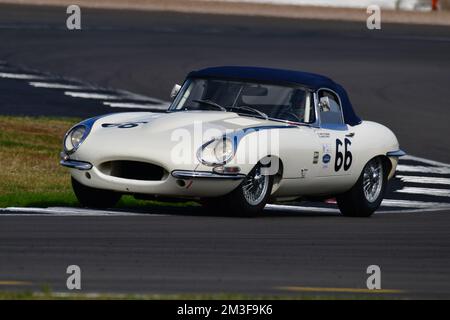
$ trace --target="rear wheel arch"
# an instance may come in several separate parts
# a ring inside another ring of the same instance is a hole
[[[374,156],[364,163],[364,165],[359,173],[359,174],[358,178],[364,171],[365,166],[370,162],[378,158],[382,161],[384,172],[384,173],[388,178],[394,166],[391,159],[385,155],[381,154],[379,154]]]
[[[379,156],[378,156],[381,160],[383,164],[385,170],[384,173],[389,177],[392,170],[394,166],[390,158],[385,155],[381,155]]]
[[[399,158],[394,158],[383,155],[379,156],[382,157],[385,162],[386,168],[386,172],[388,175],[388,180],[394,177],[395,176],[396,166],[397,168]]]

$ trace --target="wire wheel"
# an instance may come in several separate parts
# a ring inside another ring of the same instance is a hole
[[[373,203],[378,199],[382,191],[383,187],[383,165],[380,159],[376,158],[369,162],[366,166],[364,170],[363,177],[363,189],[365,197],[368,202]]]
[[[248,203],[253,206],[259,205],[264,199],[268,190],[270,181],[270,176],[261,174],[261,168],[262,167],[258,166],[248,175],[244,181],[242,186],[243,192],[244,197]]]

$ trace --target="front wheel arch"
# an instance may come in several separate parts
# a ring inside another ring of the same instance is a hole
[[[80,203],[83,207],[100,208],[109,208],[114,207],[121,198],[121,194],[112,191],[94,188],[86,186],[79,182],[73,177],[71,177],[71,182],[73,191],[76,197]]]
[[[271,161],[276,161],[278,165],[274,168],[274,172],[271,172],[270,176],[271,174],[273,180],[272,184],[271,193],[272,194],[277,191],[279,187],[283,177],[284,169],[283,161],[277,156],[273,155],[269,155],[262,157],[249,172],[253,171],[257,165],[261,164],[262,163],[267,163],[268,160],[271,159]]]
[[[238,187],[231,192],[221,197],[209,198],[205,198],[201,200],[203,207],[210,212],[213,212],[227,215],[231,213],[238,216],[254,216],[260,214],[263,210],[269,199],[272,192],[274,175],[266,175],[266,178],[261,172],[261,170],[264,165],[258,162],[252,169],[247,176]],[[251,190],[250,193],[248,188],[252,188],[256,193],[254,198]],[[252,201],[256,201],[253,204]]]

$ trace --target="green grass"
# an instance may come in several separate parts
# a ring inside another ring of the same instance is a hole
[[[70,178],[66,171],[58,165],[61,142],[65,132],[73,124],[79,119],[63,119],[16,117],[10,117],[0,116],[0,207],[15,206],[43,206],[64,204],[71,205],[76,204],[76,200],[70,190]]]
[[[15,206],[28,207],[75,206],[79,206],[71,188],[69,171],[59,165],[59,155],[62,149],[62,140],[66,131],[81,120],[76,118],[21,117],[0,116],[0,208]],[[117,207],[126,208],[144,208],[148,206],[181,206],[192,205],[195,203],[162,203],[154,201],[147,201],[137,200],[130,196],[124,196]]]

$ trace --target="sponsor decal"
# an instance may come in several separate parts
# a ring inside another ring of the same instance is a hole
[[[325,154],[322,159],[322,160],[324,164],[328,164],[331,160],[331,155],[329,154]]]
[[[313,163],[313,164],[317,164],[319,159],[319,152],[314,152]]]
[[[318,132],[317,134],[319,138],[330,138],[330,133],[326,132]]]
[[[331,145],[329,144],[324,144],[322,145],[323,149],[323,153],[326,154],[331,154]]]

